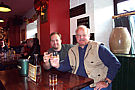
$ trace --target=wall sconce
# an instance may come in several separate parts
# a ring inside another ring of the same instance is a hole
[[[1,1],[0,8],[0,12],[10,12],[11,10],[11,8],[7,5],[6,5],[2,2]]]
[[[41,15],[44,15],[45,14],[43,10],[43,7],[41,7]]]
[[[0,17],[0,22],[4,22],[5,21],[1,18]]]

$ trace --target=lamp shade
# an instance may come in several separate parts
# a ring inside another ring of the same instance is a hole
[[[5,21],[1,18],[0,17],[0,22],[4,22]]]
[[[10,12],[11,10],[11,8],[7,5],[6,5],[2,2],[1,1],[0,8],[0,12]]]

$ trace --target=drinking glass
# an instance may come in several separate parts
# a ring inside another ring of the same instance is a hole
[[[50,74],[49,77],[49,86],[53,86],[57,85],[57,74]]]

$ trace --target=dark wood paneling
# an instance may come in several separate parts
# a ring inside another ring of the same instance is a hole
[[[70,9],[70,18],[83,14],[87,13],[86,12],[86,7],[85,3],[83,4],[82,4],[76,7]]]

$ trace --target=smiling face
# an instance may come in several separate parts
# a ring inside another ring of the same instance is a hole
[[[85,45],[88,44],[90,36],[88,29],[89,28],[83,27],[78,27],[76,31],[76,39],[80,47],[84,48]]]
[[[55,35],[52,35],[50,39],[52,40],[50,42],[52,47],[55,51],[60,51],[61,49],[61,43],[62,41],[59,35],[57,34],[53,34]]]

